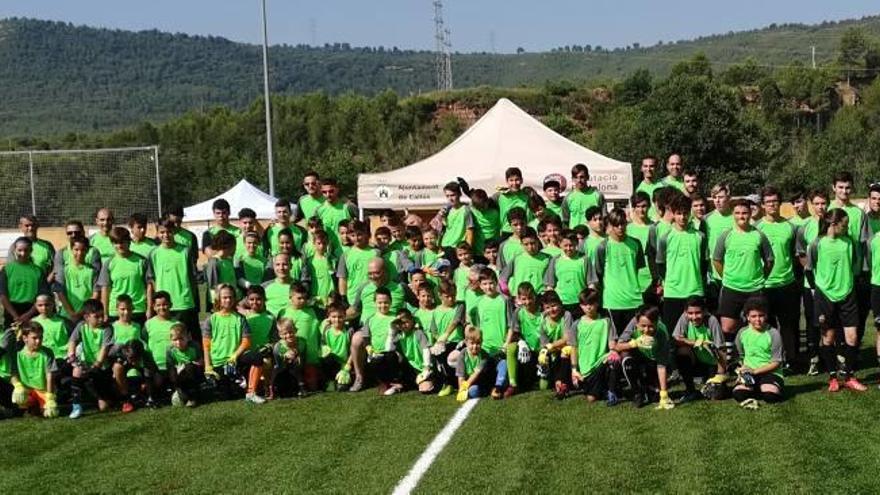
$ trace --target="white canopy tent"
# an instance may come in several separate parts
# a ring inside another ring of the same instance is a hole
[[[406,167],[383,173],[358,175],[358,206],[365,209],[392,208],[425,209],[439,208],[447,203],[442,186],[458,177],[463,177],[472,188],[482,188],[492,195],[497,187],[506,184],[504,173],[508,167],[518,166],[524,174],[524,184],[541,192],[544,180],[552,176],[568,187],[571,167],[579,162],[588,166],[591,176],[591,185],[598,187],[609,200],[628,199],[632,193],[633,185],[631,165],[604,156],[567,139],[547,127],[507,99],[502,98],[481,118],[451,144],[434,155]]]
[[[192,222],[209,221],[213,219],[212,203],[218,199],[226,199],[230,204],[230,218],[237,218],[238,212],[243,208],[252,208],[256,213],[258,219],[269,219],[274,218],[274,207],[277,199],[254,186],[246,180],[243,179],[233,187],[220,195],[194,205],[184,208],[184,222]]]

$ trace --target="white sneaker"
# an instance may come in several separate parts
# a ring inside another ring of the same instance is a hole
[[[266,399],[254,393],[248,393],[247,395],[246,393],[245,401],[250,403],[259,405],[260,404],[264,404],[266,401]]]
[[[386,389],[383,395],[386,396],[391,396],[396,394],[400,392],[401,390],[400,386],[393,385]]]
[[[178,407],[183,405],[183,401],[181,399],[179,392],[176,391],[172,394],[171,399],[171,405],[175,407]]]

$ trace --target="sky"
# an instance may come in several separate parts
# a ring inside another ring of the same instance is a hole
[[[601,46],[608,48],[638,43],[644,46],[705,35],[765,27],[772,23],[814,23],[880,14],[880,4],[875,0],[740,0],[735,2],[711,0],[542,0],[444,0],[444,14],[454,51],[514,52],[519,46],[529,51],[540,51],[571,44]],[[434,49],[433,5],[431,0],[267,0],[269,40],[271,44],[317,44],[347,42],[354,46],[379,46],[418,49]],[[71,22],[75,24],[131,30],[156,29],[163,31],[220,36],[234,40],[261,43],[260,0],[31,0],[0,0],[0,17],[26,17]]]

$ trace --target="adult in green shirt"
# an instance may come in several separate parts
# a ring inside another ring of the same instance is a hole
[[[772,327],[778,329],[782,336],[785,353],[786,365],[795,362],[799,357],[799,348],[798,341],[800,314],[800,290],[795,273],[795,265],[799,265],[795,259],[796,227],[780,215],[781,194],[774,186],[766,186],[760,192],[764,215],[755,226],[767,236],[774,255],[773,269],[768,276],[764,286],[764,291],[770,310],[768,317]]]
[[[683,178],[683,170],[682,159],[679,154],[673,153],[675,154],[670,155],[666,164],[667,176],[663,179],[663,183],[667,186],[674,187],[683,193],[686,191]]]
[[[587,166],[583,164],[577,164],[572,167],[571,173],[573,190],[566,195],[563,201],[562,213],[563,221],[571,230],[579,225],[583,225],[587,223],[588,219],[586,215],[587,210],[594,206],[598,207],[603,216],[606,210],[605,205],[605,196],[596,188],[589,185],[590,175]]]
[[[664,299],[663,304],[663,322],[672,329],[685,310],[687,301],[694,297],[701,297],[705,295],[704,281],[708,264],[706,235],[693,227],[688,220],[691,200],[680,194],[669,207],[673,217],[672,226],[658,241],[656,256],[656,264],[658,276],[662,281]]]
[[[96,211],[95,223],[99,230],[89,238],[90,244],[100,255],[102,263],[112,256],[115,252],[110,237],[110,233],[114,225],[115,220],[112,211],[108,208],[101,208]]]
[[[171,221],[161,221],[158,226],[158,232],[161,244],[151,252],[147,260],[147,282],[152,283],[155,291],[164,291],[170,294],[171,300],[171,312],[174,319],[186,325],[192,335],[194,341],[200,342],[198,310],[196,305],[198,301],[195,264],[193,264],[187,248],[176,243],[173,233],[175,226]],[[152,314],[148,308],[148,319]]]
[[[719,297],[717,314],[721,317],[722,327],[729,342],[731,343],[740,324],[743,305],[750,297],[761,294],[766,279],[773,269],[774,255],[767,236],[751,225],[751,201],[740,199],[733,202],[734,227],[719,236],[713,251],[713,263],[717,272],[721,277],[722,286]]]
[[[814,291],[814,308],[818,325],[821,331],[821,343],[819,355],[830,374],[829,391],[836,392],[840,386],[840,380],[844,381],[843,387],[863,392],[867,388],[857,381],[853,373],[856,368],[859,349],[857,326],[860,317],[855,293],[855,280],[863,268],[857,259],[857,247],[850,237],[848,227],[848,215],[844,209],[838,208],[827,211],[820,224],[818,237],[811,242],[807,252],[806,277]],[[840,366],[837,360],[838,355],[844,356],[844,365]],[[843,342],[839,339],[838,330],[843,330]]]
[[[734,220],[732,212],[729,186],[722,182],[713,186],[710,192],[710,197],[713,203],[714,210],[705,216],[704,222],[708,243],[708,249],[713,250],[721,234],[734,227]],[[707,287],[707,300],[710,306],[710,311],[714,311],[717,307],[717,302],[719,298],[721,285],[721,279],[713,264],[710,268]],[[706,255],[711,258],[711,251]]]
[[[326,201],[321,191],[321,180],[319,175],[315,170],[310,170],[304,175],[302,184],[305,192],[298,200],[295,215],[296,221],[303,220],[307,220],[315,216],[316,210]]]
[[[655,190],[660,187],[664,187],[663,182],[656,179],[656,170],[658,159],[652,155],[647,155],[642,159],[640,168],[642,175],[642,180],[636,188],[636,193],[641,192],[646,194],[649,199],[648,203],[649,207],[647,214],[652,221],[656,221],[660,218],[656,210],[651,201]]]
[[[645,264],[644,252],[638,240],[626,235],[627,215],[621,208],[615,208],[608,214],[609,236],[598,245],[590,267],[589,281],[591,286],[601,287],[603,307],[607,310],[612,323],[616,329],[621,329],[631,320],[643,302],[638,276],[638,272]]]
[[[45,276],[49,277],[53,270],[53,265],[56,253],[54,246],[48,241],[39,238],[38,235],[39,224],[35,216],[29,215],[22,215],[19,219],[19,229],[22,236],[31,239],[33,248],[31,256],[34,263],[43,270]],[[14,245],[10,245],[7,261],[15,259],[14,249]]]
[[[880,231],[880,182],[874,182],[869,185],[868,208],[866,213],[868,232],[868,239],[870,239]]]
[[[33,243],[29,237],[20,237],[13,243],[14,251],[14,259],[8,262],[0,271],[0,302],[4,310],[4,323],[7,328],[16,323],[22,323],[30,320],[37,313],[34,304],[38,295],[43,294],[49,294],[49,287],[43,270],[33,262],[31,255]]]
[[[240,236],[241,230],[230,222],[231,207],[228,201],[223,198],[219,198],[212,203],[212,210],[214,218],[208,230],[203,233],[201,243],[203,253],[208,257],[213,256],[213,251],[211,247],[213,239],[220,231],[225,231],[233,236],[234,238]]]
[[[379,257],[374,257],[368,262],[367,273],[367,278],[354,292],[348,312],[349,319],[359,318],[361,322],[365,322],[375,313],[376,309],[374,302],[375,295],[381,287],[388,291],[391,297],[391,313],[396,314],[398,310],[405,307],[406,303],[417,304],[414,296],[408,286],[399,283],[388,278],[384,260]]]
[[[349,202],[340,198],[338,184],[335,178],[323,178],[321,189],[325,202],[316,208],[314,215],[321,220],[325,230],[331,237],[331,245],[334,251],[341,249],[343,243],[339,235],[339,228],[340,224],[346,223],[357,218],[357,212],[355,206]]]
[[[102,304],[107,308],[108,320],[113,321],[117,316],[117,299],[122,295],[126,295],[132,299],[132,320],[140,324],[144,323],[147,318],[147,310],[152,307],[152,300],[153,284],[147,280],[147,259],[130,249],[131,239],[129,231],[122,227],[114,227],[111,233],[111,238],[116,252],[113,256],[103,263],[96,286],[100,289]]]

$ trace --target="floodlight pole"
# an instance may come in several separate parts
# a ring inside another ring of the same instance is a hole
[[[262,51],[263,55],[264,96],[266,134],[267,144],[268,171],[269,185],[269,194],[275,197],[273,154],[272,141],[271,118],[268,67],[268,51],[267,28],[266,0],[261,0],[263,47]]]

